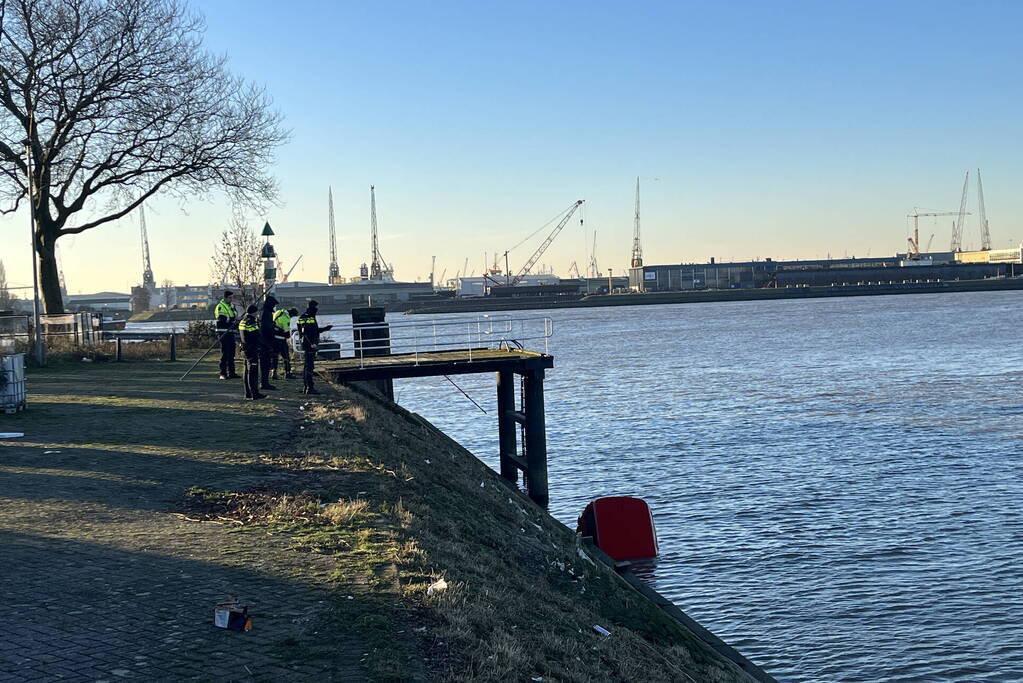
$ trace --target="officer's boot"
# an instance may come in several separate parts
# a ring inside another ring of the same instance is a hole
[[[291,365],[290,358],[287,354],[283,357],[283,361],[285,372],[285,379],[295,379],[296,377],[291,370]]]

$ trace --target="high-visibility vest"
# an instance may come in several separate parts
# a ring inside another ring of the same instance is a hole
[[[259,329],[259,325],[254,322],[249,322],[247,317],[241,320],[238,325],[239,331],[244,332],[257,332]]]
[[[223,316],[228,319],[236,317],[237,313],[233,306],[223,299],[218,302],[215,311],[215,316]]]
[[[290,327],[291,316],[286,309],[281,309],[274,312],[273,317],[274,323],[282,330],[286,332],[289,331]]]

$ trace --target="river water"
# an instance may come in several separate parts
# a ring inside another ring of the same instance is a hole
[[[550,349],[556,361],[546,380],[551,513],[571,527],[589,500],[604,495],[639,495],[652,505],[662,551],[654,571],[654,586],[727,642],[783,681],[1023,681],[1023,457],[1023,349],[1020,344],[1022,292],[970,293],[533,311],[510,315],[553,317],[555,332]],[[484,415],[443,378],[397,381],[396,400],[429,420],[497,469],[496,395],[493,376],[459,376],[455,381],[489,412]],[[392,322],[424,321],[429,318],[391,316]],[[351,322],[346,315],[325,322]]]
[[[1023,352],[1020,341],[1022,292],[1001,292],[557,310],[513,315],[553,317],[555,368],[547,373],[546,394],[552,514],[571,526],[588,500],[606,494],[644,497],[653,508],[662,553],[655,569],[655,586],[681,608],[779,679],[790,681],[1019,681],[1023,679],[1023,531],[1019,515],[1023,489]],[[398,402],[428,418],[496,469],[497,435],[493,376],[454,378],[489,414],[481,413],[444,379],[403,380],[395,384]]]

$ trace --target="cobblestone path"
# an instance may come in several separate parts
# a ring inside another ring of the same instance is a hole
[[[182,364],[129,363],[78,370],[49,370],[29,377],[30,408],[19,415],[0,416],[0,431],[24,431],[25,438],[0,441],[0,681],[239,680],[363,681],[361,643],[334,620],[322,618],[340,600],[359,599],[361,587],[331,585],[332,558],[291,549],[286,538],[226,525],[191,522],[173,513],[185,490],[191,485],[236,490],[275,475],[256,465],[257,454],[287,440],[298,396],[292,381],[270,400],[248,405],[237,398],[242,386],[214,380],[208,368],[179,383]],[[229,595],[237,596],[255,617],[251,632],[225,631],[212,626],[213,606]]]

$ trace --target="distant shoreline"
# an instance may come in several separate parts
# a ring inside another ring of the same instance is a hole
[[[596,307],[793,299],[963,292],[1023,290],[1023,278],[991,278],[984,280],[967,280],[877,285],[860,285],[767,289],[702,290],[698,291],[635,293],[604,295],[531,297],[526,298],[480,297],[446,300],[442,302],[389,302],[384,305],[389,313],[402,313],[413,315]],[[130,323],[182,322],[196,320],[212,320],[212,314],[202,310],[192,309],[173,309],[153,312],[147,316],[132,316]],[[341,315],[350,313],[353,305],[335,306],[325,303],[320,308],[321,315]]]
[[[528,310],[567,308],[697,303],[841,297],[1016,290],[1023,290],[1023,278],[993,278],[984,280],[970,280],[870,285],[746,289],[592,295],[566,301],[566,297],[549,297],[503,301],[490,297],[454,300],[447,303],[415,307],[405,311],[408,315]]]

